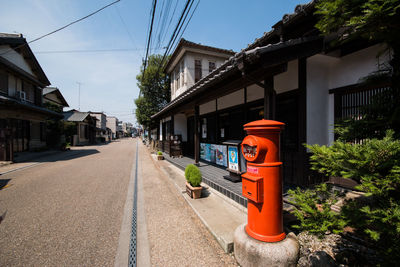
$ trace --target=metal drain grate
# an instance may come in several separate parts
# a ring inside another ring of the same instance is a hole
[[[131,235],[129,253],[129,267],[136,267],[137,263],[137,205],[138,177],[138,142],[136,142],[136,155],[135,172],[135,176],[134,197],[133,207],[132,218],[132,224]]]

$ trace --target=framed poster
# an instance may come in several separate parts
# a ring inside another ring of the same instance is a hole
[[[216,164],[227,167],[227,147],[224,145],[216,145]]]
[[[228,167],[230,170],[238,172],[239,171],[238,156],[238,150],[237,146],[228,146]]]

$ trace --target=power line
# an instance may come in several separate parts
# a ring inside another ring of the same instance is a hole
[[[153,26],[154,21],[154,17],[156,9],[157,0],[154,0],[153,5],[152,17],[151,21],[150,30],[148,38],[147,48],[146,53],[144,65],[143,77],[144,77],[146,68],[147,61],[151,38]]]
[[[127,32],[128,36],[132,43],[134,47],[137,47],[136,42],[135,43],[134,39],[131,34],[122,16],[118,8],[118,6],[114,6],[121,21],[123,25],[126,32]]]
[[[186,13],[180,26],[179,27],[179,28],[176,35],[175,36],[173,41],[169,47],[166,52],[168,53],[166,54],[168,54],[170,50],[171,50],[174,45],[181,30],[185,22],[187,17],[194,2],[193,0],[190,3],[190,5]]]
[[[197,9],[198,6],[200,2],[200,0],[198,0],[198,1],[191,15],[184,28],[182,32],[181,33],[180,37],[177,39],[180,40],[182,38],[183,34],[184,33],[192,18],[194,14]]]
[[[38,54],[53,54],[72,53],[89,53],[108,52],[118,52],[137,51],[144,51],[144,48],[125,48],[127,49],[121,48],[123,49],[101,49],[95,50],[97,49],[91,50],[59,50],[41,51],[36,51],[33,53]]]
[[[121,0],[117,0],[85,16],[66,25],[51,32],[41,36],[35,39],[23,44],[18,46],[14,48],[14,50],[39,40],[43,38],[53,34],[66,28],[89,17],[101,11],[110,6],[115,4]],[[10,49],[6,51],[1,54],[0,55],[3,55],[13,50],[11,47]]]
[[[178,0],[176,0],[176,2],[173,13],[172,14],[171,18],[168,25],[164,35],[162,38],[161,44],[162,43],[163,43],[165,39],[165,38],[167,35],[167,33],[172,21],[177,8],[178,2]]]

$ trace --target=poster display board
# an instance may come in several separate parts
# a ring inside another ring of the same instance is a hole
[[[238,158],[239,158],[238,151],[238,147],[236,146],[228,146],[228,169],[231,170],[238,172],[239,171],[239,167]]]
[[[227,147],[224,145],[215,145],[216,149],[215,151],[216,159],[216,164],[227,167]]]
[[[220,145],[204,143],[200,143],[200,158],[203,160],[222,166],[227,166],[227,147],[224,145]]]

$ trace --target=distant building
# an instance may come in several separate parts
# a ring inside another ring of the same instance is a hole
[[[69,111],[64,112],[64,121],[71,123],[65,126],[66,133],[68,141],[74,146],[79,145],[86,145],[95,143],[96,129],[96,124],[97,118],[90,116],[90,112],[81,112],[73,109]]]
[[[43,103],[47,108],[51,108],[48,106],[52,105],[58,107],[59,107],[61,113],[64,107],[69,107],[68,103],[67,102],[60,91],[57,87],[45,87],[43,90]]]
[[[118,138],[117,131],[118,133],[118,119],[116,117],[112,116],[107,116],[107,120],[106,125],[111,131],[111,136],[113,140],[117,138]]]
[[[107,116],[102,112],[89,112],[91,116],[95,117],[97,119],[96,122],[96,141],[99,142],[107,142],[111,140],[111,131],[108,127],[107,129]]]
[[[46,128],[45,123],[48,118],[62,118],[62,114],[50,110],[44,107],[42,99],[42,92],[43,88],[51,84],[22,34],[12,34],[0,33],[0,161],[12,161],[15,153],[27,151],[44,149],[46,146]]]

